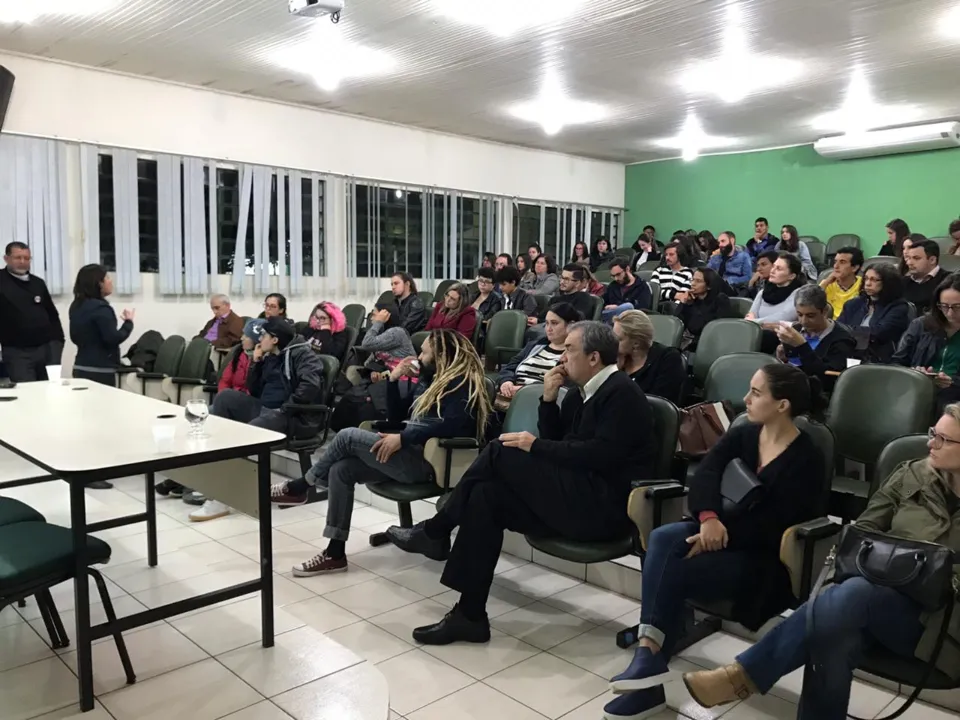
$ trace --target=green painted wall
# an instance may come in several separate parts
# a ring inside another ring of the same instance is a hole
[[[626,167],[626,239],[631,242],[647,223],[655,226],[661,240],[678,228],[710,229],[715,235],[730,228],[743,243],[752,235],[754,218],[766,216],[775,235],[783,224],[796,224],[800,235],[814,235],[824,241],[837,232],[860,234],[865,254],[873,256],[886,238],[884,224],[897,216],[906,220],[912,231],[932,237],[946,235],[949,222],[960,215],[960,149],[841,161],[828,160],[818,156],[810,145],[762,152],[702,157],[690,163],[674,160],[633,165]]]

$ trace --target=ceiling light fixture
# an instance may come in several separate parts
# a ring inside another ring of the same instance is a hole
[[[727,24],[723,34],[721,55],[717,59],[697,63],[686,70],[680,77],[680,83],[688,92],[714,94],[727,103],[737,103],[756,92],[788,83],[802,73],[800,62],[752,52],[747,34],[742,22],[739,6],[734,1],[727,5]]]
[[[508,108],[508,112],[516,118],[540,125],[548,136],[557,135],[565,126],[595,122],[608,116],[608,112],[602,105],[592,102],[573,99],[564,91],[558,75],[552,71],[548,71],[539,95],[536,99],[516,104]]]
[[[955,39],[960,35],[960,5],[949,10],[943,15],[938,28],[941,35],[948,38]]]
[[[345,23],[335,26],[324,23],[316,25],[313,32],[307,41],[295,46],[282,48],[273,54],[272,59],[275,63],[292,71],[312,76],[319,88],[327,92],[334,92],[344,80],[378,76],[388,74],[396,68],[396,62],[392,56],[384,51],[357,44],[346,39],[339,31]]]
[[[109,9],[120,0],[0,0],[0,24],[28,24],[34,22],[42,16],[55,14],[80,16],[91,15]]]
[[[571,17],[585,4],[585,0],[524,0],[520,2],[513,0],[486,0],[482,3],[475,0],[433,0],[432,4],[436,12],[460,23],[481,27],[500,37],[508,37],[524,29],[550,26]]]
[[[870,89],[865,72],[861,66],[855,66],[851,78],[843,103],[839,109],[820,115],[814,119],[813,126],[824,131],[840,131],[846,134],[856,134],[882,127],[907,123],[917,119],[922,114],[919,107],[912,105],[882,105],[876,102]]]
[[[737,139],[721,136],[715,136],[707,134],[695,113],[691,110],[688,114],[678,135],[671,138],[666,138],[654,141],[654,145],[658,147],[681,150],[681,156],[684,161],[691,161],[695,159],[705,150],[729,147],[737,144]]]

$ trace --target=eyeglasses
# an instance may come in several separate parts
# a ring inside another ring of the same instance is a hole
[[[960,304],[939,304],[939,302],[936,306],[939,310],[945,314],[949,312],[953,312],[955,313],[960,312]]]
[[[928,431],[928,439],[932,441],[932,448],[939,450],[946,444],[960,445],[960,441],[949,438],[938,432],[935,428],[931,427]]]
[[[265,309],[279,309],[279,304],[263,303],[262,307]]]

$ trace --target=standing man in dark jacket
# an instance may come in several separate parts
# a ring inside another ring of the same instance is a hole
[[[6,267],[0,274],[0,345],[7,372],[12,382],[26,382],[47,379],[46,365],[60,365],[65,339],[59,315],[44,280],[30,273],[31,252],[26,244],[14,241],[6,246],[4,259]]]
[[[631,524],[625,509],[633,480],[651,478],[655,454],[652,411],[642,391],[617,367],[619,343],[610,326],[588,320],[570,326],[561,363],[546,375],[539,412],[539,439],[529,432],[508,433],[486,446],[434,517],[411,528],[390,527],[386,534],[399,548],[439,560],[449,557],[440,582],[460,593],[460,600],[440,622],[413,630],[416,642],[439,645],[460,641],[483,643],[490,639],[490,627],[485,609],[505,530],[583,541],[608,541],[628,535]],[[561,407],[557,402],[559,390],[569,379],[580,387],[569,390]],[[451,552],[451,532],[460,527]]]

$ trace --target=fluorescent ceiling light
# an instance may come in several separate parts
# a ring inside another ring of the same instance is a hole
[[[119,0],[0,0],[0,23],[7,24],[28,24],[46,15],[91,15],[107,9],[117,4]]]
[[[815,128],[826,131],[837,131],[852,134],[892,125],[901,125],[918,119],[922,115],[920,107],[912,105],[882,105],[876,102],[870,90],[865,73],[861,67],[857,65],[854,69],[843,103],[839,109],[821,115],[815,118],[812,123]]]
[[[564,92],[558,76],[552,71],[547,74],[540,93],[536,99],[516,104],[508,108],[508,112],[516,118],[540,125],[547,135],[557,135],[565,126],[595,122],[605,118],[609,113],[602,105],[592,102],[573,99]]]
[[[681,150],[682,160],[689,161],[696,159],[703,150],[726,148],[737,144],[737,139],[723,136],[715,136],[707,134],[695,113],[691,111],[687,116],[681,130],[677,136],[656,140],[652,143],[658,147]]]
[[[273,54],[272,60],[279,65],[292,71],[311,75],[321,89],[328,92],[336,90],[342,81],[354,78],[373,77],[388,74],[396,68],[397,63],[389,53],[348,41],[340,32],[342,25],[332,25],[328,23],[318,23],[309,39],[295,46],[282,48]]]
[[[944,14],[938,28],[941,35],[946,37],[955,39],[960,38],[960,4]]]
[[[436,12],[463,24],[481,27],[500,37],[508,37],[522,30],[553,25],[572,16],[585,4],[585,0],[485,0],[481,3],[476,0],[432,0],[432,4]]]

